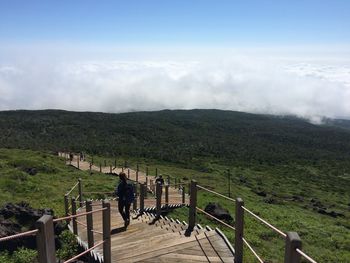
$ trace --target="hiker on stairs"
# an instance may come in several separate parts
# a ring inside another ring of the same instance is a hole
[[[116,194],[118,197],[118,209],[124,221],[124,224],[125,228],[129,225],[130,221],[130,208],[131,204],[134,200],[134,192],[133,185],[127,183],[127,177],[125,173],[121,172],[119,175],[120,181],[116,189]]]

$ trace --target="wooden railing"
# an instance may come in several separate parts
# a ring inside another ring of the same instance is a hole
[[[235,237],[234,248],[235,252],[235,262],[239,263],[243,262],[243,247],[245,244],[259,262],[264,262],[254,249],[244,237],[244,215],[246,213],[273,230],[285,239],[285,244],[284,263],[300,263],[302,257],[312,263],[318,263],[301,250],[302,244],[300,237],[296,232],[283,232],[254,213],[244,206],[244,201],[240,198],[233,199],[217,192],[200,185],[193,179],[187,188],[190,194],[188,224],[188,228],[185,235],[190,235],[196,223],[196,219],[197,211],[204,214],[235,232]],[[136,192],[136,196],[133,207],[135,211],[139,200],[139,212],[143,213],[148,190],[155,194],[156,204],[156,218],[160,217],[162,210],[162,195],[164,192],[165,198],[165,205],[170,204],[168,188],[172,186],[179,189],[182,193],[182,204],[185,204],[185,189],[187,184],[181,182],[178,178],[173,178],[169,175],[164,173],[162,175],[167,177],[165,185],[157,184],[151,179],[149,179],[149,166],[145,167],[146,182],[139,182],[138,177],[140,170],[139,163],[136,166],[136,176],[134,183],[139,186],[140,193]],[[197,189],[203,190],[235,203],[235,225],[232,226],[208,213],[197,206]],[[83,199],[81,180],[72,189],[78,188],[78,195],[80,207]],[[125,161],[122,169],[126,174],[130,180],[130,168],[127,167],[127,162]],[[69,207],[68,197],[65,196],[65,208]],[[155,167],[155,176],[160,175],[160,170]],[[90,172],[93,164],[93,157],[91,157],[90,168]],[[114,164],[114,168],[118,165],[115,158]],[[102,170],[102,164],[99,163],[100,173]],[[110,174],[114,169],[110,164]],[[79,168],[79,158],[77,158],[77,165]],[[106,159],[103,166],[107,166]],[[173,185],[170,180],[174,181]],[[73,201],[71,206],[73,208]]]
[[[251,216],[273,230],[285,239],[285,244],[284,263],[301,263],[301,256],[312,263],[318,263],[303,251],[302,250],[302,242],[299,236],[296,232],[284,232],[279,229],[260,217],[244,206],[244,201],[240,198],[233,199],[224,195],[197,184],[196,180],[192,180],[190,186],[190,201],[189,210],[187,235],[191,235],[190,234],[196,224],[196,215],[198,211],[204,214],[229,228],[234,231],[235,237],[234,247],[235,253],[235,263],[243,263],[243,246],[246,245],[259,262],[263,263],[263,260],[244,237],[244,212],[247,212]],[[197,206],[197,191],[198,189],[206,191],[235,203],[235,225],[232,226],[210,214],[198,207]]]
[[[88,236],[88,249],[66,261],[63,263],[68,263],[73,261],[82,256],[87,254],[98,246],[103,245],[103,261],[106,263],[111,263],[111,251],[110,228],[110,206],[109,202],[103,202],[101,209],[92,210],[91,203],[87,202],[86,208],[87,208],[86,212],[77,214],[73,212],[73,214],[65,217],[55,219],[50,215],[43,215],[35,224],[36,228],[37,229],[2,238],[0,238],[0,242],[18,238],[35,234],[38,254],[38,263],[56,263],[55,239],[54,234],[54,223],[72,220],[73,222],[73,228],[77,235],[77,228],[74,224],[77,224],[77,218],[84,216],[86,216],[87,222],[86,224]],[[92,213],[103,212],[103,233],[102,231],[103,239],[100,243],[94,244],[93,236]]]

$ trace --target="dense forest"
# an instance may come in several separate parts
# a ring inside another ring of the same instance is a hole
[[[345,121],[329,122],[325,125],[314,125],[305,120],[292,117],[287,117],[251,114],[231,111],[209,110],[167,110],[155,112],[142,112],[115,114],[84,112],[72,112],[56,110],[43,110],[41,111],[6,111],[0,112],[0,147],[58,151],[56,150],[85,151],[89,153],[113,156],[121,155],[126,156],[143,157],[186,164],[209,158],[232,164],[248,164],[269,165],[291,163],[306,163],[319,164],[326,160],[330,163],[335,162],[348,162],[350,155],[350,130],[346,129],[349,122]]]

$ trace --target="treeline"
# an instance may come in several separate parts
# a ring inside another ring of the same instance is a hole
[[[271,165],[289,163],[311,163],[315,165],[325,162],[338,164],[349,161],[350,153],[350,130],[333,126],[326,126],[314,125],[304,120],[292,117],[281,117],[251,114],[230,111],[210,110],[185,110],[149,112],[140,112],[117,114],[82,112],[72,112],[56,110],[44,110],[40,111],[6,111],[0,112],[0,147],[11,148],[27,148],[31,149],[56,151],[60,150],[83,151],[93,154],[114,156],[118,155],[150,158],[181,163],[196,163],[197,160],[214,159],[224,163]]]

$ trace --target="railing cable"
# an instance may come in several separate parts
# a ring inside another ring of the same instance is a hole
[[[95,230],[92,229],[91,232],[103,235],[103,232]]]
[[[90,214],[91,214],[101,211],[108,209],[106,208],[100,208],[102,209],[98,209],[88,212],[80,213],[78,214],[65,217],[54,219],[53,222],[61,221],[75,218],[83,216]]]
[[[211,190],[202,186],[198,185],[197,186],[197,187],[204,190],[217,195],[222,197],[228,200],[235,202],[236,200],[233,199],[217,192]]]
[[[21,233],[15,234],[13,235],[0,238],[0,242],[1,242],[5,241],[10,240],[21,237],[26,236],[32,235],[37,233],[39,231],[36,229],[34,230],[33,230]]]
[[[76,223],[83,226],[87,228],[87,224],[84,223],[77,220],[76,219]]]
[[[255,251],[246,240],[246,239],[242,237],[243,242],[244,242],[254,255],[258,260],[260,263],[264,263],[264,262],[258,255]]]
[[[78,182],[65,194],[68,195],[76,188],[74,187],[78,187],[76,186],[80,183]]]
[[[219,219],[203,210],[197,207],[196,208],[197,210],[203,213],[217,221],[226,226],[229,228],[232,228],[230,229],[234,230],[236,229],[232,226]]]
[[[313,263],[317,263],[316,261],[306,254],[301,250],[297,248],[296,250],[298,254],[299,254],[305,258],[310,262]]]
[[[102,241],[92,247],[77,255],[70,259],[66,261],[64,261],[64,263],[68,263],[72,262],[82,256],[88,253],[105,242],[106,241]]]
[[[272,225],[263,219],[252,212],[248,209],[246,207],[242,206],[243,209],[251,215],[257,219],[262,222],[269,227],[284,237],[288,236],[283,232]]]

